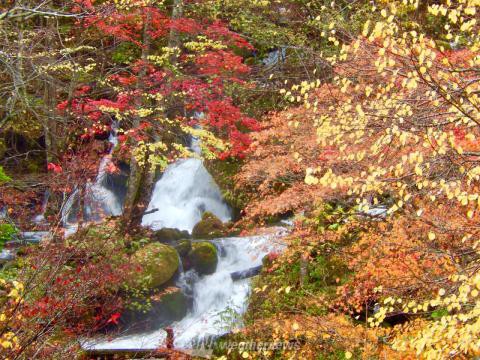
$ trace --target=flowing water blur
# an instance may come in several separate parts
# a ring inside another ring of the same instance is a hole
[[[175,347],[187,349],[200,339],[222,335],[241,325],[240,318],[248,305],[248,298],[250,290],[250,279],[245,279],[234,281],[230,277],[231,272],[241,271],[256,266],[261,265],[263,257],[271,252],[279,251],[284,247],[280,240],[285,233],[285,228],[278,228],[270,234],[259,236],[223,238],[212,240],[219,250],[219,260],[216,272],[211,275],[199,276],[192,270],[182,273],[176,284],[186,293],[192,295],[194,300],[193,309],[181,320],[171,325],[174,331]],[[165,332],[162,328],[151,332],[136,334],[131,334],[108,341],[89,342],[85,347],[91,349],[99,350],[122,349],[152,350],[162,346],[165,339]]]
[[[181,265],[176,284],[186,295],[193,299],[193,306],[183,319],[172,324],[176,347],[189,349],[200,338],[222,335],[241,325],[239,320],[246,309],[250,288],[250,279],[232,280],[231,273],[246,270],[262,264],[263,257],[273,251],[279,251],[284,247],[279,241],[286,231],[282,226],[267,235],[258,236],[223,238],[212,240],[218,250],[218,263],[216,271],[210,275],[199,276],[193,269],[184,272]],[[163,228],[175,228],[191,232],[196,223],[200,221],[204,212],[211,212],[224,222],[231,220],[230,209],[223,199],[220,189],[203,164],[202,160],[195,158],[181,159],[168,166],[160,179],[156,182],[150,203],[142,220],[142,225],[155,230]],[[86,349],[97,350],[119,350],[123,349],[152,350],[164,345],[166,335],[162,327],[150,332],[124,335],[108,341],[100,339],[86,341],[81,345]],[[101,202],[96,204],[97,208],[102,208],[107,214],[116,215],[121,213],[121,205],[114,194],[104,187],[102,181],[109,158],[105,157],[100,164],[98,176],[95,183],[89,189],[96,195],[101,195]],[[198,154],[201,152],[199,139],[191,138],[191,149]],[[89,217],[95,217],[93,212]]]
[[[223,200],[220,190],[200,159],[192,158],[188,159],[179,160],[172,165],[168,166],[160,180],[156,183],[152,197],[146,212],[156,209],[159,209],[152,213],[144,215],[142,222],[142,226],[147,226],[155,230],[163,228],[175,228],[191,232],[195,224],[200,221],[203,213],[208,211],[214,214],[224,222],[230,220],[230,210]]]

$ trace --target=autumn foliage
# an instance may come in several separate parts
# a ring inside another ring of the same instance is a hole
[[[334,296],[331,292],[325,306],[332,311],[350,314],[354,319],[364,319],[368,327],[401,323],[390,331],[378,330],[399,354],[435,359],[453,355],[472,356],[480,351],[475,339],[478,334],[477,232],[478,222],[478,135],[478,88],[478,25],[475,20],[478,4],[468,1],[463,4],[429,5],[428,14],[445,18],[445,38],[462,38],[465,45],[462,49],[447,49],[436,39],[404,26],[396,20],[399,13],[408,14],[408,7],[394,1],[378,9],[380,20],[364,24],[362,35],[348,42],[335,32],[335,21],[326,37],[339,52],[328,58],[334,69],[332,81],[306,81],[281,89],[286,101],[302,105],[270,116],[267,128],[256,135],[253,150],[239,177],[239,185],[249,192],[262,194],[262,199],[254,199],[247,210],[247,217],[260,218],[304,210],[303,221],[318,233],[292,236],[292,252],[282,259],[304,267],[306,274],[316,268],[319,255],[311,250],[327,246],[335,249],[329,257],[348,266],[348,276],[339,276]],[[354,346],[367,356],[367,345]],[[301,291],[305,284],[291,284]],[[352,350],[345,346],[350,357]]]
[[[21,133],[30,122],[47,155],[41,160],[46,176],[33,184],[53,190],[54,201],[48,220],[55,225],[53,240],[27,252],[17,279],[0,280],[0,344],[10,357],[58,357],[76,349],[75,339],[116,327],[124,307],[125,279],[138,269],[131,267],[132,238],[127,233],[124,243],[94,239],[81,232],[71,241],[60,236],[61,208],[70,192],[95,179],[99,159],[109,154],[108,172],[117,173],[121,163],[130,169],[129,183],[141,188],[172,160],[193,155],[188,143],[192,136],[200,139],[204,158],[227,161],[236,174],[224,173],[223,183],[235,183],[228,196],[242,196],[236,227],[257,234],[257,227],[292,217],[294,225],[284,240],[285,250],[265,257],[261,275],[253,280],[252,292],[241,329],[225,336],[239,341],[251,340],[289,344],[286,349],[221,353],[222,358],[349,358],[424,359],[472,358],[480,356],[480,255],[479,251],[480,191],[480,37],[478,0],[348,2],[344,1],[181,1],[182,12],[161,1],[77,1],[63,3],[56,16],[69,25],[60,31],[51,24],[49,43],[5,17],[9,29],[5,61],[27,52],[22,44],[30,44],[31,58],[11,63],[0,77],[21,95],[8,100],[9,112],[0,109],[1,116],[20,120],[8,128]],[[38,193],[27,183],[0,186],[0,195],[20,227],[39,209]],[[260,120],[246,113],[249,90],[270,111]],[[119,226],[106,222],[108,234],[124,235]],[[106,142],[112,133],[118,135],[118,147]],[[35,103],[25,94],[39,88]],[[11,134],[9,142],[24,138]],[[7,152],[10,164],[17,157]],[[14,38],[19,29],[24,39]],[[33,209],[23,210],[34,201]]]

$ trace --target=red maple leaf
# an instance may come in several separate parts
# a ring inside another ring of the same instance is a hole
[[[112,314],[108,320],[107,323],[112,323],[116,325],[118,325],[120,316],[121,316],[121,313],[117,312],[113,314]]]

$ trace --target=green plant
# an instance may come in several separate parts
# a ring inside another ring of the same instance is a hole
[[[4,171],[3,167],[0,166],[0,184],[3,183],[11,181],[11,178],[6,175]]]
[[[14,225],[7,223],[1,223],[0,226],[0,250],[3,249],[4,244],[8,241],[12,240],[12,238],[16,235],[18,231],[16,227]]]

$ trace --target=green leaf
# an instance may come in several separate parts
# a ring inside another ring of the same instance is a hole
[[[339,223],[335,223],[330,225],[329,224],[328,229],[331,230],[335,231],[339,229],[340,224]]]
[[[5,243],[8,241],[12,240],[17,231],[16,227],[8,223],[0,223],[0,250],[2,250]]]
[[[11,178],[6,175],[2,167],[0,165],[0,184],[3,183],[11,181]]]
[[[447,309],[437,309],[431,313],[431,318],[435,320],[440,319],[443,317],[448,315],[449,313]]]

